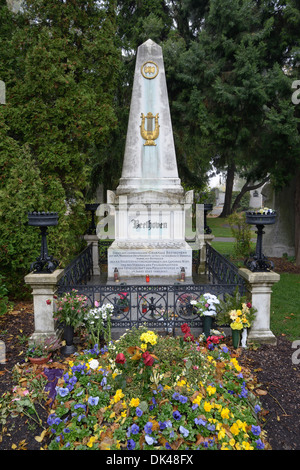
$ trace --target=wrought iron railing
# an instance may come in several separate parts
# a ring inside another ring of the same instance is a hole
[[[247,287],[244,279],[239,275],[238,268],[225,257],[217,251],[208,243],[206,246],[206,272],[208,279],[212,284],[231,285],[233,284],[240,287],[240,290],[245,291]]]
[[[91,279],[92,275],[93,267],[92,248],[92,244],[89,244],[65,269],[62,277],[59,282],[59,286],[65,286],[67,287],[76,285],[85,284]]]
[[[223,299],[225,293],[233,294],[236,288],[236,284],[230,285],[207,284],[195,285],[191,284],[187,285],[178,284],[169,285],[76,285],[70,286],[60,285],[58,288],[58,295],[63,295],[67,290],[76,289],[78,293],[86,296],[90,306],[94,306],[96,301],[102,305],[108,303],[112,304],[114,308],[112,319],[112,328],[130,328],[142,325],[146,327],[160,329],[170,329],[179,328],[183,323],[187,323],[194,328],[202,327],[202,317],[196,313],[190,300],[198,300],[202,294],[208,292],[217,296]]]
[[[243,296],[247,290],[244,280],[238,273],[238,268],[208,244],[206,251],[206,270],[208,282],[203,284],[183,284],[179,282],[167,285],[141,285],[113,284],[87,283],[91,279],[93,266],[92,251],[92,245],[89,245],[81,254],[77,256],[65,270],[64,274],[58,285],[58,296],[73,289],[87,297],[89,306],[94,306],[96,301],[101,304],[110,303],[115,307],[112,319],[112,327],[123,328],[130,328],[141,325],[152,328],[174,329],[187,322],[195,328],[202,327],[202,319],[194,310],[191,300],[198,300],[200,296],[207,292],[223,299],[226,293],[233,295],[237,287]],[[110,243],[105,243],[107,248]]]

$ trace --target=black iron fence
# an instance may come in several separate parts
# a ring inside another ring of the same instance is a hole
[[[76,285],[87,284],[87,282],[91,280],[92,276],[93,269],[92,246],[90,243],[65,269],[62,277],[59,282],[59,286],[67,289],[71,286]]]
[[[91,278],[93,265],[91,244],[67,267],[58,287],[58,296],[75,288],[79,294],[84,294],[87,298],[90,306],[94,306],[96,301],[102,304],[111,303],[114,307],[112,319],[112,327],[119,328],[129,328],[142,325],[151,328],[162,328],[170,330],[178,327],[187,322],[191,326],[197,328],[202,326],[202,318],[196,313],[191,301],[197,300],[205,293],[209,293],[223,299],[226,293],[233,295],[237,287],[243,296],[247,288],[243,279],[238,272],[238,268],[231,263],[208,244],[206,251],[206,270],[208,282],[204,284],[187,284],[179,282],[167,285],[141,285],[113,284],[88,283]]]

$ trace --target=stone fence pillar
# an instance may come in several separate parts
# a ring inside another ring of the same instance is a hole
[[[56,335],[55,326],[55,322],[53,316],[55,305],[54,299],[57,289],[57,285],[64,272],[64,269],[58,269],[51,273],[36,273],[32,272],[25,276],[25,283],[31,286],[33,298],[34,318],[34,324],[35,330],[31,338],[34,341],[39,341],[46,337],[50,337]]]
[[[198,270],[198,274],[204,274],[206,269],[206,248],[207,244],[211,244],[212,240],[214,239],[214,235],[210,234],[204,234],[204,242],[201,247],[200,250],[200,261]]]
[[[93,274],[94,276],[98,276],[100,275],[99,258],[99,244],[98,246],[99,240],[97,236],[98,235],[84,235],[84,239],[87,243],[87,245],[88,245],[92,244],[92,248],[93,268]]]
[[[250,291],[252,296],[252,305],[257,309],[256,318],[251,327],[248,336],[249,340],[276,345],[277,341],[276,338],[270,329],[271,298],[272,290],[272,286],[280,280],[280,275],[274,272],[252,272],[245,268],[239,269],[239,274],[246,280],[250,287]]]

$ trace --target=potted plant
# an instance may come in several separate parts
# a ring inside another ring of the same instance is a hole
[[[48,362],[51,357],[52,353],[57,350],[61,347],[61,341],[55,336],[51,337],[47,337],[35,342],[30,343],[26,352],[26,356],[31,363],[36,364],[43,364]]]
[[[209,293],[204,293],[198,301],[192,299],[191,303],[197,310],[197,314],[200,314],[201,317],[203,317],[203,327],[204,333],[207,339],[209,336],[212,325],[213,319],[217,314],[216,307],[220,302],[218,298],[214,295]]]
[[[117,302],[117,306],[124,312],[127,312],[129,309],[129,302],[128,297],[127,299],[128,293],[126,292],[121,292],[118,294],[120,298],[119,298]]]
[[[101,305],[95,300],[95,307],[88,310],[85,315],[84,320],[85,327],[91,339],[92,345],[98,344],[103,339],[107,345],[108,345],[111,340],[111,317],[114,311],[114,306],[109,303]]]
[[[84,316],[87,309],[87,297],[83,295],[78,295],[77,290],[74,289],[70,292],[66,293],[60,298],[56,299],[56,312],[54,312],[54,319],[62,325],[64,329],[64,340],[66,341],[66,345],[62,349],[62,353],[66,355],[72,354],[77,350],[73,343],[74,332],[80,327],[83,323]]]
[[[219,325],[229,325],[231,329],[233,347],[236,348],[239,346],[241,339],[241,334],[243,334],[243,339],[242,344],[245,348],[247,337],[247,329],[250,328],[254,320],[257,311],[247,299],[246,296],[241,296],[237,288],[234,296],[227,294],[225,296],[225,300],[220,302],[220,306],[218,310],[216,321]]]

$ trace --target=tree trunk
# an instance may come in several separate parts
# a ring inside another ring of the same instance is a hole
[[[227,171],[226,182],[225,197],[223,209],[221,214],[220,215],[221,218],[225,218],[231,214],[231,205],[233,188],[235,172],[235,165],[236,164],[232,163],[228,165]]]
[[[268,180],[269,182],[269,177],[267,177],[260,182],[256,184],[249,184],[251,183],[247,180],[240,192],[237,196],[233,204],[231,209],[231,213],[235,212],[239,206],[240,203],[242,198],[246,192],[257,189],[264,185]]]
[[[296,181],[295,200],[295,249],[296,265],[300,267],[300,170],[299,168],[296,174]]]

